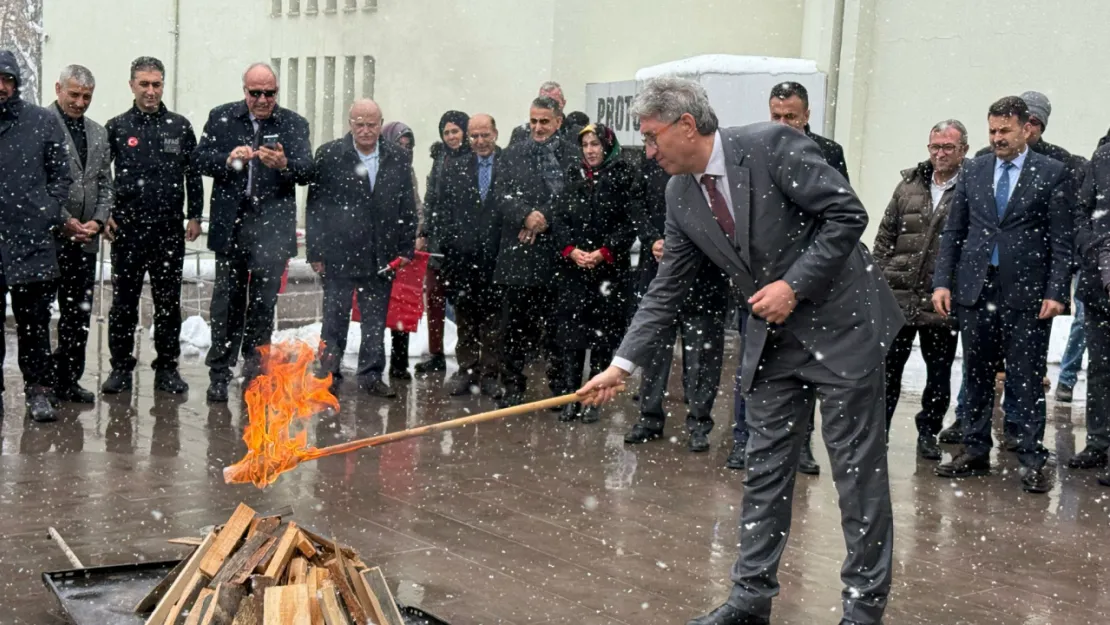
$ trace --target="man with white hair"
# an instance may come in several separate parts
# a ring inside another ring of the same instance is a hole
[[[73,181],[69,188],[69,197],[63,208],[64,223],[57,236],[56,251],[60,274],[57,284],[57,299],[60,310],[57,337],[57,347],[53,354],[53,391],[58,400],[87,404],[95,402],[95,394],[78,384],[85,368],[86,347],[89,333],[99,236],[109,217],[114,202],[110,146],[105,128],[85,115],[92,100],[95,87],[95,78],[89,69],[80,65],[69,65],[63,69],[55,88],[57,99],[50,108],[65,129],[69,168]]]
[[[689,625],[768,625],[772,600],[779,592],[777,571],[790,528],[795,473],[815,399],[821,398],[822,428],[839,497],[847,555],[842,571],[844,624],[875,625],[881,623],[891,585],[893,526],[887,466],[883,368],[885,351],[905,321],[895,299],[860,240],[868,221],[866,210],[808,137],[773,122],[720,130],[703,86],[685,79],[665,78],[649,82],[633,103],[646,151],[673,177],[668,184],[664,250],[659,272],[643,299],[611,366],[580,389],[589,405],[609,401],[636,367],[648,364],[659,335],[672,324],[702,262],[713,262],[728,274],[738,299],[750,308],[743,340],[743,380],[750,434],[740,527],[740,555],[731,572],[733,586],[727,602]]]
[[[244,357],[243,376],[246,383],[261,371],[257,348],[270,342],[279,287],[287,261],[297,254],[295,187],[312,181],[314,169],[307,120],[295,112],[277,106],[278,77],[269,65],[258,63],[249,66],[243,76],[244,99],[213,108],[193,157],[195,166],[202,174],[213,178],[208,248],[216,253],[216,275],[211,307],[212,346],[205,361],[211,371],[207,399],[211,402],[228,402],[228,384],[240,350]]]

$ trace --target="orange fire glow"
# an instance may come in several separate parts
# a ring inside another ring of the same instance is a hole
[[[317,448],[308,446],[304,425],[311,417],[328,408],[339,411],[338,399],[328,390],[333,377],[317,378],[310,368],[316,357],[316,350],[303,341],[296,340],[261,347],[263,373],[251,382],[245,394],[249,420],[243,437],[248,449],[244,458],[224,471],[225,480],[229,483],[252,483],[261,489],[275,482],[279,475],[294,468],[304,460],[313,458]]]

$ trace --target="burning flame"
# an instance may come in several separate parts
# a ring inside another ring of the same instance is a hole
[[[317,378],[310,368],[316,357],[316,351],[304,341],[296,340],[260,347],[263,373],[251,382],[244,396],[250,418],[243,437],[248,449],[244,458],[223,471],[227,483],[252,483],[261,489],[275,482],[279,475],[292,469],[305,460],[314,458],[317,449],[307,445],[307,433],[302,424],[327,407],[339,411],[338,400],[329,390],[332,378],[330,374],[325,378]],[[302,423],[295,433],[292,426],[298,421]]]

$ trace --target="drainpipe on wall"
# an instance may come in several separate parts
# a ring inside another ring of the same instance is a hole
[[[835,137],[836,115],[839,87],[841,54],[844,26],[844,0],[835,0],[835,4],[832,27],[833,29],[828,74],[828,82],[826,92],[826,109],[824,135],[828,137]]]
[[[179,107],[178,91],[179,83],[179,60],[180,38],[180,0],[173,0],[173,28],[171,32],[173,39],[172,54],[173,52],[172,67],[172,109],[176,111]]]

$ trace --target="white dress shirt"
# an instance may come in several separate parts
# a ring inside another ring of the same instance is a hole
[[[374,150],[369,154],[364,154],[355,146],[356,151],[362,164],[365,168],[368,181],[372,192],[376,182],[376,178],[379,168],[380,161],[379,154],[379,143],[375,143]]]
[[[718,130],[715,134],[712,150],[705,171],[693,174],[694,183],[699,187],[706,202],[706,210],[710,210],[711,203],[707,189],[701,182],[702,175],[708,174],[715,177],[717,189],[724,198],[730,214],[735,222],[735,213],[728,179],[726,162],[721,135]],[[618,356],[613,358],[611,365],[619,368],[630,374],[634,372],[637,367],[630,361]]]

